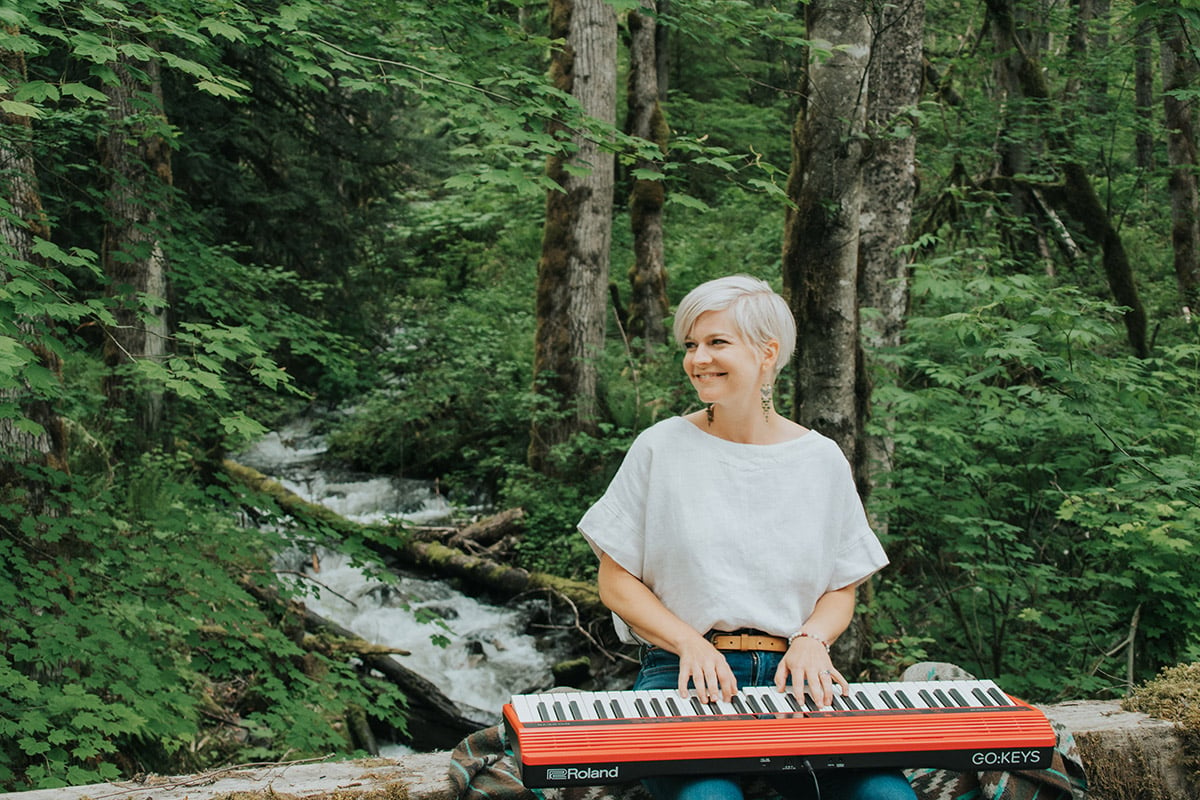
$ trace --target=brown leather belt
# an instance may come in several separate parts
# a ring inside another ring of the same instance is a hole
[[[761,651],[784,652],[788,650],[787,638],[755,632],[733,632],[711,631],[705,636],[718,650],[737,651]]]

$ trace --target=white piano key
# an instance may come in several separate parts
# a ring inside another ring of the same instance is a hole
[[[529,722],[536,719],[536,715],[531,709],[531,704],[535,695],[514,695],[511,701],[518,718],[521,722]]]
[[[782,694],[772,686],[741,687],[735,701],[701,702],[693,690],[687,697],[680,697],[675,689],[601,692],[570,692],[558,691],[512,696],[511,702],[518,720],[525,722],[560,721],[564,723],[644,716],[650,718],[763,715],[805,713],[817,710],[832,712],[904,711],[911,707],[902,702],[906,697],[914,710],[955,708],[1010,707],[1017,705],[991,680],[963,680],[959,681],[865,682],[850,684],[850,691],[830,706],[819,709],[806,694],[804,706],[798,706],[790,687]],[[840,695],[841,689],[836,683],[833,690]],[[635,707],[640,699],[644,712]],[[602,710],[595,709],[598,702]]]

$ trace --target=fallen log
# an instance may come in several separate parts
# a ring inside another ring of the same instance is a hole
[[[631,657],[620,652],[624,649],[615,639],[610,612],[601,602],[595,583],[577,581],[515,567],[485,556],[465,553],[458,549],[411,533],[406,526],[363,525],[344,518],[324,507],[307,501],[291,492],[276,481],[246,466],[227,460],[225,466],[227,473],[254,490],[269,494],[280,508],[301,518],[313,518],[346,535],[361,535],[369,529],[376,534],[365,538],[386,566],[395,569],[414,571],[429,577],[456,580],[467,593],[503,602],[540,592],[569,604],[574,618],[571,627],[578,631],[578,654],[582,656],[599,655],[611,666],[626,668]],[[487,527],[514,528],[525,515],[519,508],[497,514]]]
[[[467,549],[473,547],[487,549],[509,536],[515,535],[523,531],[525,515],[524,508],[514,508],[502,511],[470,524],[453,534],[446,542],[448,546],[458,549]]]

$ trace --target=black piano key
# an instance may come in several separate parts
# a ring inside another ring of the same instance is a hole
[[[698,715],[707,715],[708,712],[705,706],[696,696],[692,695],[689,699],[693,708]]]
[[[916,706],[908,697],[902,688],[901,690],[896,690],[895,695],[905,709],[914,709]]]
[[[567,719],[567,715],[565,714],[561,701],[554,701],[552,705],[552,709],[554,720],[563,721]]]
[[[583,717],[582,713],[578,704],[574,699],[568,703],[568,710],[572,719],[575,720],[581,720]]]
[[[995,700],[997,705],[1004,706],[1011,705],[1011,703],[1007,696],[994,687],[992,687],[987,690],[987,694]]]
[[[735,695],[731,698],[730,703],[739,714],[744,714],[748,713],[747,709],[739,695]]]
[[[773,713],[779,713],[779,709],[772,698],[769,694],[764,694],[761,699],[768,712]]]
[[[864,710],[874,710],[875,706],[871,702],[864,692],[859,691],[855,693],[855,698]]]
[[[653,716],[660,717],[667,716],[664,712],[663,707],[658,698],[651,698],[650,704],[650,708]]]
[[[634,709],[638,717],[647,717],[651,716],[642,698],[639,697],[634,699]]]
[[[980,688],[977,687],[972,690],[972,694],[978,699],[981,705],[990,707],[995,705],[994,701]]]
[[[608,717],[603,703],[600,699],[596,699],[593,706],[599,719],[607,719]]]
[[[938,708],[941,706],[928,690],[924,689],[920,689],[918,694],[930,708]]]
[[[613,717],[619,719],[631,716],[625,710],[624,708],[617,699],[613,699],[610,704],[613,713]]]
[[[539,702],[537,705],[537,712],[541,721],[551,721],[551,715],[544,702]]]
[[[946,707],[954,707],[954,703],[942,689],[934,689],[934,695],[940,702],[940,703]]]
[[[846,710],[858,710],[857,706],[848,694],[843,696],[841,695],[838,696],[839,701],[842,703]]]
[[[956,687],[950,690],[950,695],[960,707],[968,707],[971,705]]]
[[[879,693],[880,700],[885,704],[886,708],[895,710],[899,709],[899,705],[887,690],[881,690]]]
[[[804,710],[791,692],[788,692],[785,696],[788,704],[792,709],[793,711],[800,712]]]
[[[684,716],[678,705],[675,697],[668,696],[666,699],[666,703],[669,715],[677,717]]]
[[[763,709],[753,695],[747,695],[745,699],[746,706],[755,714],[763,714]]]

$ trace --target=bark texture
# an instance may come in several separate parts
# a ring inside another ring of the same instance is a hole
[[[631,294],[628,311],[628,336],[640,338],[647,352],[667,342],[666,320],[669,310],[666,288],[667,278],[665,266],[663,226],[664,185],[661,180],[639,179],[635,177],[629,202],[635,261],[629,272]],[[668,130],[659,97],[656,62],[656,25],[654,0],[644,0],[643,12],[631,11],[627,18],[629,37],[630,69],[627,86],[628,133],[655,144],[665,153],[668,141]],[[633,166],[640,169],[657,169],[657,163],[640,158]]]
[[[882,5],[872,18],[872,38],[868,93],[868,125],[870,152],[866,166],[860,227],[858,289],[860,306],[874,310],[862,320],[862,335],[870,367],[870,354],[877,349],[899,346],[909,299],[908,272],[910,260],[897,249],[910,240],[908,234],[917,189],[914,120],[905,110],[915,107],[921,96],[924,70],[922,46],[925,0],[911,0],[900,5]],[[891,469],[894,446],[891,436],[864,436],[856,471],[864,499],[876,482],[873,475]],[[871,397],[869,369],[861,370],[858,395],[860,426],[865,424]]]
[[[785,288],[798,323],[795,404],[796,420],[835,439],[854,464],[859,432],[857,391],[860,358],[858,296],[859,217],[862,204],[863,133],[865,128],[870,30],[863,5],[855,0],[816,0],[806,6],[808,37],[827,44],[831,52],[808,57],[802,85],[802,103],[793,132],[793,157],[787,191],[796,206],[787,212],[782,255]]]
[[[62,420],[48,397],[23,381],[15,385],[0,386],[0,403],[14,403],[34,426],[20,425],[7,414],[0,418],[0,488],[19,483],[25,491],[25,503],[31,514],[43,513],[47,488],[42,482],[22,477],[16,468],[23,465],[66,470],[66,438]],[[35,267],[41,263],[34,251],[35,239],[48,236],[31,146],[31,122],[29,118],[0,110],[0,188],[11,207],[10,214],[0,214],[0,243],[14,264],[26,264]],[[15,327],[21,342],[51,375],[60,376],[62,363],[54,351],[43,344],[42,333],[49,326],[45,320],[17,317],[6,322]],[[25,75],[23,55],[0,49],[0,67],[6,75],[19,80]],[[16,277],[0,260],[0,285],[7,284]]]
[[[548,405],[532,424],[529,463],[534,469],[545,472],[553,468],[547,457],[553,447],[568,440],[575,433],[594,429],[596,422],[598,368],[595,360],[603,348],[614,192],[613,153],[605,151],[594,137],[554,125],[555,133],[568,136],[575,153],[568,157],[551,157],[546,172],[560,189],[547,192],[542,250],[538,271],[534,373],[535,389]],[[602,0],[550,0],[551,36],[566,43],[552,55],[551,76],[557,87],[572,94],[591,118],[611,125],[615,120],[617,23],[614,9]]]
[[[159,232],[166,209],[168,188],[172,183],[171,162],[168,144],[155,128],[164,121],[158,61],[130,61],[127,57],[113,66],[119,80],[105,86],[111,131],[102,142],[102,160],[110,180],[105,203],[106,224],[102,249],[103,268],[110,281],[110,290],[119,301],[116,310],[117,324],[108,331],[105,356],[112,373],[105,389],[109,406],[129,414],[135,434],[134,449],[155,445],[161,436],[165,405],[162,392],[138,387],[125,368],[140,359],[166,360],[170,343],[167,313],[169,294],[167,266]]]
[[[1200,310],[1200,190],[1197,177],[1200,166],[1197,149],[1195,114],[1193,103],[1171,93],[1179,90],[1194,89],[1197,76],[1200,72],[1193,51],[1194,46],[1181,18],[1163,15],[1159,27],[1161,69],[1163,82],[1163,99],[1169,168],[1168,186],[1171,199],[1171,222],[1174,270],[1181,295],[1183,314],[1189,318]]]

